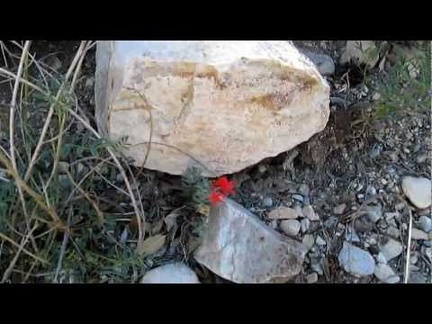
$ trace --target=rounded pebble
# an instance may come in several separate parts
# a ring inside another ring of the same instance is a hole
[[[374,273],[375,277],[377,277],[381,282],[386,283],[398,283],[400,280],[399,276],[397,276],[391,268],[391,267],[385,264],[380,263],[375,266]]]
[[[272,207],[273,205],[273,201],[271,197],[267,197],[263,199],[263,205],[266,207]]]
[[[380,250],[386,259],[388,261],[389,261],[395,258],[401,254],[403,250],[403,247],[401,243],[393,239],[388,239],[388,240],[385,244],[380,244]]]
[[[174,263],[161,266],[148,271],[144,276],[141,281],[141,283],[200,283],[194,271],[193,271],[183,263]]]
[[[318,274],[315,272],[314,272],[310,274],[305,277],[307,283],[312,284],[312,283],[316,283],[318,280]]]
[[[302,233],[308,232],[307,231],[309,228],[310,224],[310,220],[307,218],[303,218],[301,221],[301,229]]]
[[[320,236],[316,236],[318,237],[316,238],[315,243],[319,246],[323,246],[327,244],[325,240]]]
[[[430,217],[425,216],[421,216],[419,219],[419,224],[422,230],[428,233],[432,230],[432,221]]]
[[[286,220],[282,220],[280,224],[280,227],[283,232],[290,236],[295,236],[299,233],[301,225],[300,226],[300,222],[294,219],[290,219]]]
[[[338,256],[339,263],[344,270],[355,275],[362,276],[366,276],[370,275],[374,273],[375,266],[375,262],[373,258],[370,253],[346,242],[344,242],[343,247]]]
[[[404,193],[412,203],[415,206],[420,209],[428,208],[431,204],[432,200],[432,189],[431,180],[423,177],[418,178],[409,176],[402,178],[402,189]]]

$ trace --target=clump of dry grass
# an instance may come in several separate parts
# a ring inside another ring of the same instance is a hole
[[[12,89],[12,98],[8,107],[7,139],[0,146],[0,282],[26,282],[30,281],[59,282],[110,282],[137,281],[140,275],[147,270],[152,255],[143,253],[143,244],[150,236],[158,234],[147,228],[144,209],[135,175],[120,154],[121,143],[113,143],[103,138],[92,126],[81,110],[74,90],[80,79],[80,72],[86,53],[96,44],[92,42],[82,41],[64,76],[57,74],[31,54],[31,42],[27,41],[23,43],[1,43],[3,58],[19,62],[16,71],[10,70],[6,64],[0,68],[0,74]],[[14,55],[15,50],[19,48],[19,55]]]

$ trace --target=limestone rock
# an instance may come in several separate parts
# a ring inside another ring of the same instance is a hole
[[[397,257],[401,254],[403,250],[403,246],[400,242],[390,238],[383,244],[380,244],[380,250],[386,259],[388,261],[389,261]]]
[[[284,236],[266,225],[256,216],[235,202],[226,198],[222,203],[211,209],[207,231],[204,234],[202,243],[195,253],[194,257],[198,262],[225,279],[238,283],[256,283],[285,282],[300,272],[307,249],[299,242]]]
[[[366,276],[370,275],[374,273],[375,263],[373,258],[370,253],[346,242],[344,242],[343,247],[338,256],[339,263],[344,270],[355,275],[360,276]]]
[[[299,217],[299,214],[295,209],[283,206],[281,206],[269,212],[268,217],[270,219],[282,220],[285,219],[295,219]]]
[[[190,166],[194,166],[199,161],[212,171],[203,170],[203,176],[216,176],[237,172],[262,160],[289,150],[324,129],[329,117],[329,87],[313,63],[289,42],[283,41],[101,41],[97,43],[96,65],[96,119],[100,132],[115,140],[127,138],[124,153],[137,166],[143,165],[152,128],[152,143],[145,167],[177,175],[181,174]]]
[[[287,220],[282,220],[280,226],[281,230],[287,234],[287,235],[295,237],[299,232],[301,227],[300,222],[294,219],[289,219]]]
[[[432,201],[432,183],[430,179],[424,178],[419,178],[407,176],[402,179],[402,189],[405,194],[412,203],[418,208],[422,209],[427,208],[431,205]]]
[[[380,263],[376,265],[374,270],[374,274],[381,282],[386,283],[397,283],[400,281],[400,277],[395,274],[391,267],[385,264]]]
[[[176,263],[168,264],[149,270],[144,276],[141,281],[141,283],[200,283],[194,271],[193,271],[183,263],[178,262]]]

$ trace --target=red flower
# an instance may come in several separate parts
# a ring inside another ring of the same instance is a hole
[[[224,196],[227,196],[234,193],[234,185],[235,185],[234,181],[229,181],[225,176],[219,178],[213,182],[213,186],[221,191]]]
[[[214,207],[215,206],[223,200],[224,196],[224,195],[220,193],[215,191],[211,191],[209,197],[210,204]]]

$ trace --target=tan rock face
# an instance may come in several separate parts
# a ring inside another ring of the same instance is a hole
[[[134,160],[135,165],[141,166],[145,159],[148,141],[152,132],[152,144],[145,167],[173,174],[182,174],[188,166],[196,165],[196,159],[209,168],[202,173],[206,176],[216,176],[237,172],[262,160],[288,150],[305,141],[325,127],[329,116],[329,87],[312,63],[289,42],[241,41],[210,42],[204,41],[150,41],[128,42],[98,42],[96,82],[96,116],[100,130],[115,140],[127,136],[128,147],[124,153]]]

